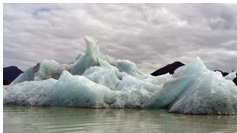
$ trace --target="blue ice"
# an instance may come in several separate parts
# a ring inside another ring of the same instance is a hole
[[[3,95],[3,100],[4,104],[13,104],[35,106],[52,106],[75,107],[100,108],[143,108],[147,109],[156,108],[165,108],[170,112],[192,114],[215,114],[232,115],[237,114],[237,88],[232,81],[235,77],[235,72],[229,74],[228,76],[224,77],[219,73],[208,70],[199,57],[187,64],[177,69],[173,75],[167,74],[156,77],[146,74],[140,71],[133,62],[126,60],[115,60],[107,55],[102,55],[96,40],[90,36],[85,36],[85,41],[87,45],[86,53],[80,54],[68,64],[60,64],[53,60],[45,60],[28,69],[23,73],[8,86],[4,86]]]

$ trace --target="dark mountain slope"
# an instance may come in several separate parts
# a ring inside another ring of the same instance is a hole
[[[10,84],[13,80],[14,80],[22,73],[24,72],[22,71],[17,67],[15,66],[9,66],[11,67],[7,67],[3,68],[3,84],[6,85]]]

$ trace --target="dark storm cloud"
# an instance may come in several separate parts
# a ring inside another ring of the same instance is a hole
[[[237,54],[237,11],[236,4],[3,4],[3,35],[4,47],[3,45],[4,66],[16,65],[24,70],[28,67],[35,65],[36,63],[46,59],[54,59],[60,63],[67,63],[80,53],[84,52],[86,46],[83,39],[84,35],[89,35],[98,40],[102,53],[110,56],[115,59],[128,59],[135,63],[143,71],[149,73],[167,64],[177,60],[188,63],[198,55],[209,69],[221,69],[225,71],[237,70],[237,64],[236,60]]]

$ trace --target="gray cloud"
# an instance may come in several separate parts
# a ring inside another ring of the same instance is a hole
[[[60,63],[67,63],[79,54],[84,52],[86,47],[83,39],[84,35],[88,35],[92,36],[98,40],[102,54],[107,54],[116,59],[127,59],[137,64],[140,69],[146,73],[150,73],[167,64],[178,60],[185,63],[189,62],[197,56],[201,58],[205,64],[210,69],[220,69],[226,71],[237,70],[237,64],[236,60],[237,54],[237,11],[236,4],[3,4],[3,52],[4,66],[15,65],[24,70],[29,67],[35,65],[36,63],[46,59],[53,59]]]

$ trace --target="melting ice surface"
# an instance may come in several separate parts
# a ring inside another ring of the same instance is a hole
[[[156,77],[143,73],[137,68],[135,64],[127,60],[114,60],[107,56],[100,55],[99,47],[96,40],[89,36],[85,36],[87,47],[86,53],[78,55],[75,59],[68,64],[59,64],[53,60],[45,60],[30,68],[23,73],[8,86],[4,86],[3,95],[3,102],[13,104],[37,106],[53,106],[76,107],[99,108],[167,108],[169,112],[193,114],[237,114],[237,88],[231,80],[233,79],[235,74],[230,74],[226,79],[218,72],[214,72],[207,69],[199,57],[198,57],[188,64],[177,69],[173,75],[167,74]]]

